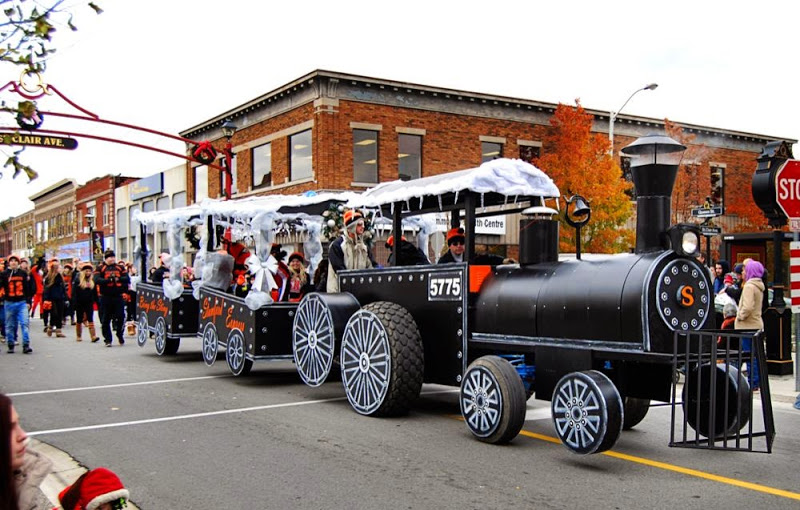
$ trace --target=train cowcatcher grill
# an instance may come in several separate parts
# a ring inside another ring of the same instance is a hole
[[[671,391],[671,426],[669,446],[675,447],[771,453],[775,430],[764,346],[764,332],[720,330],[676,331],[673,338],[673,379]],[[751,390],[753,366],[758,366],[760,377],[760,392]],[[750,338],[752,347],[748,349],[745,340]]]

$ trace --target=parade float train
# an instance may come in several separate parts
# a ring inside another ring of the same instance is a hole
[[[761,393],[764,432],[754,431],[753,394],[737,366],[763,362],[763,351],[743,352],[736,348],[740,334],[715,332],[713,294],[708,272],[694,257],[699,253],[700,235],[697,225],[670,225],[670,201],[678,164],[660,159],[681,154],[684,147],[664,136],[643,137],[625,149],[633,159],[631,170],[637,197],[636,247],[633,253],[565,259],[559,257],[557,211],[545,205],[560,194],[552,180],[534,166],[518,160],[496,159],[473,169],[413,180],[383,183],[363,193],[338,197],[343,206],[371,210],[390,221],[395,234],[416,217],[433,212],[450,212],[453,225],[463,223],[466,233],[465,263],[419,266],[400,266],[342,271],[339,275],[341,293],[312,293],[280,315],[284,328],[249,327],[235,332],[251,365],[259,344],[291,341],[291,352],[302,381],[319,387],[332,374],[340,374],[349,403],[359,415],[388,416],[405,413],[419,395],[423,382],[460,387],[460,409],[469,431],[482,442],[503,443],[515,438],[523,426],[528,396],[550,401],[555,433],[572,453],[599,453],[612,447],[623,429],[633,427],[644,418],[653,400],[673,404],[671,445],[753,451],[753,437],[765,436],[769,452],[774,434],[768,383]],[[487,265],[474,253],[476,217],[521,212],[519,264]],[[215,202],[216,218],[228,224],[238,209],[235,202]],[[306,204],[298,197],[286,197],[298,211],[333,197],[312,197]],[[204,332],[203,351],[207,363],[216,357],[217,341],[208,341]],[[251,313],[267,316],[287,304],[269,303]],[[152,214],[139,216],[142,223],[153,225]],[[266,208],[276,214],[281,197]],[[197,219],[204,214],[171,213]],[[240,304],[241,314],[252,312]]]

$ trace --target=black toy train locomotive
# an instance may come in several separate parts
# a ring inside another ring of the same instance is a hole
[[[471,433],[484,442],[503,443],[518,435],[524,421],[527,396],[551,401],[554,425],[562,443],[575,453],[597,453],[613,447],[623,427],[629,429],[645,417],[651,400],[673,402],[676,332],[689,335],[715,328],[713,297],[709,273],[695,258],[699,253],[700,231],[696,225],[670,225],[670,200],[680,157],[685,147],[664,136],[643,137],[622,150],[632,157],[632,175],[637,194],[637,236],[635,253],[559,260],[557,211],[544,207],[543,197],[527,197],[534,206],[525,208],[520,225],[520,264],[485,266],[468,263],[345,271],[340,276],[341,294],[311,294],[301,303],[296,316],[293,343],[299,373],[321,385],[337,357],[348,399],[355,410],[364,415],[390,415],[405,412],[425,381],[460,386],[460,410]],[[704,436],[737,432],[750,418],[749,387],[734,367],[724,366],[716,397],[709,397],[707,389],[685,396],[694,410],[711,401],[717,426],[699,423],[709,417],[706,410],[687,421]],[[419,211],[410,211],[407,203],[380,204],[386,215],[393,215],[396,233],[403,217],[442,207],[454,199],[455,216],[463,209],[468,242],[466,260],[473,260],[476,199],[468,190],[444,198],[419,195]],[[518,358],[536,374],[526,387],[509,359]],[[391,196],[391,185],[373,191]],[[709,334],[700,348],[709,348]],[[317,339],[326,339],[327,349]]]

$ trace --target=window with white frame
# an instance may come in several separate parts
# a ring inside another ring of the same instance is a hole
[[[102,207],[102,225],[106,226],[110,224],[110,217],[109,210],[110,212],[109,202],[103,202]]]

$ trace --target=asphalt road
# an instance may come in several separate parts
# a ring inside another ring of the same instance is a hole
[[[624,434],[609,455],[576,456],[554,442],[548,403],[531,400],[523,433],[507,446],[486,445],[473,439],[460,418],[455,389],[427,384],[418,403],[407,417],[388,419],[360,417],[349,406],[340,383],[327,383],[318,389],[304,386],[290,362],[257,363],[247,378],[232,378],[222,355],[211,369],[202,363],[199,340],[184,340],[177,356],[157,357],[151,340],[142,350],[131,337],[125,347],[76,342],[71,331],[65,339],[46,338],[41,332],[41,321],[33,320],[33,355],[0,353],[0,391],[11,394],[27,431],[38,439],[67,452],[87,467],[106,466],[118,473],[140,508],[244,509],[313,508],[383,509],[592,508],[800,508],[800,465],[799,412],[782,403],[775,403],[777,437],[772,455],[669,448],[669,407],[653,408],[638,428]]]

